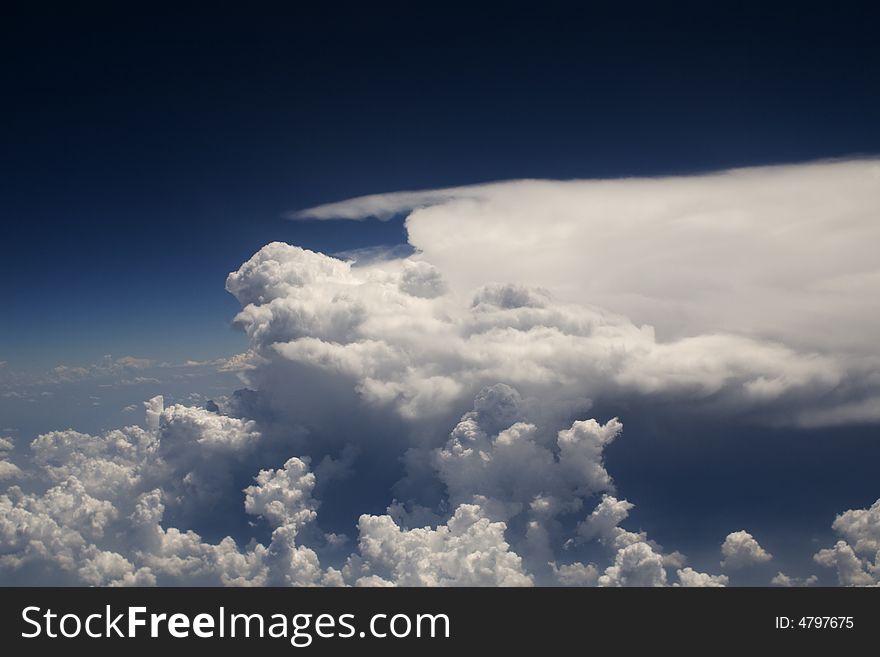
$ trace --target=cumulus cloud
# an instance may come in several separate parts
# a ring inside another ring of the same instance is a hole
[[[580,539],[588,541],[594,539],[598,539],[604,543],[613,545],[623,530],[619,526],[621,522],[627,518],[634,505],[626,500],[620,500],[610,495],[603,495],[602,500],[588,517],[578,525],[577,532]]]
[[[530,586],[534,581],[523,570],[521,557],[511,551],[504,537],[505,523],[491,521],[478,504],[464,504],[458,507],[448,523],[435,529],[425,528],[402,530],[390,516],[362,516],[359,523],[359,556],[353,556],[345,568],[346,576],[360,586],[393,585],[416,586]]]
[[[4,459],[0,459],[0,481],[4,480],[17,478],[23,475],[19,467],[14,464]]]
[[[515,390],[501,383],[484,389],[477,395],[473,410],[465,414],[452,432],[446,446],[434,451],[434,464],[447,487],[451,504],[458,504],[478,496],[487,498],[499,505],[508,505],[511,516],[538,498],[543,505],[554,503],[576,510],[580,508],[581,498],[611,488],[611,479],[604,467],[602,452],[621,432],[622,424],[615,418],[602,425],[595,420],[577,421],[568,429],[559,431],[554,442],[543,441],[536,425],[517,421],[521,399]]]
[[[880,584],[880,499],[867,509],[849,510],[837,516],[831,527],[842,537],[833,547],[820,550],[814,556],[814,560],[819,564],[836,570],[839,583],[846,586],[870,586]]]
[[[19,467],[7,459],[8,455],[14,448],[14,443],[8,439],[0,437],[0,481],[15,479],[22,476],[22,472]]]
[[[686,587],[724,587],[728,585],[729,579],[726,575],[712,575],[696,571],[689,567],[677,570],[678,581],[677,586]]]
[[[263,248],[227,280],[227,287],[244,306],[235,321],[251,339],[251,350],[263,361],[247,373],[247,382],[259,389],[278,379],[283,368],[306,368],[345,381],[361,400],[373,406],[389,407],[405,420],[425,422],[438,417],[445,418],[486,386],[502,382],[517,388],[533,407],[540,402],[546,412],[568,417],[574,408],[587,409],[592,400],[637,396],[727,405],[744,412],[768,413],[792,420],[789,404],[806,403],[837,388],[847,373],[833,357],[816,353],[805,354],[783,344],[733,334],[713,333],[660,342],[649,325],[637,326],[624,317],[590,305],[565,303],[543,288],[486,282],[460,294],[445,289],[433,268],[429,284],[420,278],[417,290],[410,275],[419,260],[394,261],[362,267],[288,245],[275,242]]]
[[[613,565],[608,567],[598,581],[598,585],[602,587],[658,587],[665,586],[667,581],[667,575],[662,557],[648,544],[644,542],[635,542],[620,549],[616,554]]]
[[[95,436],[68,430],[39,435],[31,444],[34,483],[39,487],[32,493],[12,485],[0,499],[0,570],[16,581],[104,585],[202,584],[209,585],[327,584],[342,581],[334,570],[321,568],[316,552],[295,542],[300,529],[314,520],[316,503],[310,496],[315,481],[304,460],[290,458],[281,469],[259,471],[253,484],[238,494],[244,512],[266,518],[274,529],[268,546],[254,542],[242,550],[231,536],[212,544],[193,531],[165,525],[167,507],[186,508],[188,499],[213,486],[228,487],[222,457],[247,452],[259,438],[251,422],[177,405],[165,409],[160,396],[146,403],[146,429],[133,426]]]
[[[875,582],[874,576],[867,569],[872,566],[869,561],[858,556],[852,547],[844,541],[839,541],[831,548],[826,548],[821,550],[814,555],[814,560],[820,565],[836,569],[839,584],[845,586],[872,586]]]
[[[256,484],[245,489],[245,510],[249,513],[264,517],[277,527],[284,526],[300,527],[314,520],[316,516],[316,503],[310,496],[315,484],[315,477],[308,469],[308,464],[301,459],[294,457],[286,461],[283,468],[275,471],[267,470],[260,471],[256,478]]]
[[[563,586],[580,587],[589,587],[596,586],[598,582],[599,572],[597,568],[594,564],[573,563],[564,565],[557,568],[554,563],[554,573],[559,584]]]
[[[307,458],[289,457],[280,468],[261,469],[237,495],[242,513],[267,520],[272,532],[267,543],[252,540],[243,547],[230,536],[211,542],[195,531],[170,524],[169,509],[179,521],[194,517],[185,512],[205,502],[203,492],[231,486],[227,464],[253,451],[263,438],[251,422],[199,408],[174,405],[166,408],[160,396],[145,402],[145,428],[130,426],[97,436],[69,430],[44,433],[30,443],[35,492],[12,486],[0,498],[0,570],[12,581],[106,585],[347,585],[530,586],[538,581],[566,585],[642,586],[666,583],[666,567],[677,559],[639,533],[628,532],[616,526],[627,514],[615,512],[600,532],[617,552],[603,575],[595,564],[547,562],[546,573],[530,573],[525,559],[510,545],[506,518],[527,517],[525,535],[514,533],[525,551],[544,540],[542,559],[555,555],[549,540],[557,515],[579,511],[584,501],[612,484],[602,464],[602,449],[621,432],[620,422],[577,421],[569,428],[558,431],[553,442],[536,442],[534,426],[520,422],[522,398],[509,386],[497,385],[481,390],[444,447],[435,449],[437,476],[448,486],[449,500],[463,499],[447,519],[428,526],[412,526],[418,514],[403,514],[411,528],[402,527],[394,515],[360,516],[357,549],[339,569],[323,565],[317,552],[299,541],[304,532],[317,523],[320,501],[314,497],[316,478]],[[482,473],[476,463],[459,468],[468,475],[455,480],[453,462],[442,457],[470,460],[469,450],[483,450],[489,463]],[[586,522],[595,525],[608,508],[633,506],[606,495]],[[529,474],[522,459],[540,459],[542,467]],[[324,539],[330,550],[345,542],[333,533]]]
[[[833,529],[852,545],[855,551],[862,554],[876,554],[880,549],[880,499],[867,509],[849,510],[838,516],[832,525]]]
[[[736,569],[766,563],[772,559],[772,555],[762,548],[755,538],[748,531],[741,530],[727,535],[721,547],[721,551],[724,557],[721,563],[722,568]]]
[[[99,585],[152,584],[259,585],[405,585],[726,586],[729,576],[700,572],[629,523],[634,504],[618,491],[606,464],[606,449],[624,437],[622,421],[600,409],[671,408],[770,423],[815,427],[875,420],[880,388],[872,336],[880,326],[872,305],[880,279],[872,244],[877,244],[877,163],[864,161],[730,172],[674,179],[557,182],[529,181],[370,197],[305,211],[298,218],[389,216],[409,211],[406,224],[412,249],[341,259],[275,241],[261,249],[227,277],[226,286],[242,306],[233,321],[249,339],[248,350],[227,359],[176,366],[233,372],[246,386],[228,397],[171,404],[159,395],[146,401],[144,427],[130,426],[95,435],[69,429],[40,434],[25,455],[0,441],[0,567],[4,580]],[[833,525],[841,541],[815,555],[816,562],[836,569],[842,584],[876,583],[880,506],[842,513]],[[94,368],[57,368],[56,382],[111,375],[118,382],[145,380],[168,364],[110,356]],[[725,570],[766,563],[771,557],[748,531],[730,533],[721,546]],[[774,585],[811,584],[779,573]]]
[[[771,585],[785,588],[800,587],[807,587],[815,585],[818,579],[814,574],[805,578],[791,577],[780,571],[770,581]]]
[[[877,382],[868,380],[878,362],[871,336],[880,332],[880,319],[871,302],[880,293],[880,270],[872,248],[880,236],[875,217],[880,208],[876,190],[880,167],[875,159],[742,169],[707,175],[666,178],[559,182],[527,180],[431,191],[376,195],[300,211],[298,218],[360,218],[408,213],[406,224],[410,241],[423,259],[440,269],[451,290],[464,295],[488,282],[500,281],[549,289],[560,302],[599,306],[630,318],[636,326],[653,325],[662,344],[702,336],[704,340],[717,340],[714,351],[704,342],[686,343],[694,360],[716,353],[718,373],[745,366],[751,370],[768,359],[806,364],[813,358],[828,378],[783,369],[757,374],[748,381],[752,395],[778,397],[781,392],[813,383],[833,396],[823,398],[820,411],[803,404],[803,423],[813,425],[877,420]],[[748,343],[725,342],[718,334],[745,336],[776,346],[780,351],[755,351],[735,365],[725,361]],[[654,362],[663,370],[682,358],[671,357]],[[845,388],[835,388],[834,379],[845,379]]]

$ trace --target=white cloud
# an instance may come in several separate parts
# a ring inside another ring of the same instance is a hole
[[[554,563],[554,570],[558,583],[563,586],[580,587],[589,587],[596,586],[598,582],[599,574],[597,567],[593,564],[573,563],[556,568]]]
[[[285,463],[283,468],[278,470],[263,470],[256,476],[256,484],[245,489],[245,508],[248,513],[264,517],[274,526],[293,526],[296,530],[316,518],[316,504],[310,495],[315,485],[315,477],[308,469],[308,463],[293,456]]]
[[[447,487],[451,504],[455,505],[472,500],[476,496],[482,496],[508,508],[508,515],[514,515],[538,498],[543,498],[546,505],[550,499],[570,509],[579,509],[582,498],[611,488],[612,482],[603,465],[603,449],[619,435],[623,425],[615,418],[603,425],[594,420],[575,421],[570,428],[558,432],[554,441],[540,435],[537,425],[517,421],[521,399],[516,390],[502,384],[483,389],[477,396],[473,411],[466,413],[452,432],[446,445],[434,452],[434,464]]]
[[[300,217],[361,219],[372,214],[391,215],[414,210],[407,219],[411,242],[425,253],[428,260],[457,280],[480,278],[479,269],[492,266],[498,280],[573,289],[573,279],[588,301],[611,307],[604,299],[637,303],[634,297],[645,296],[636,308],[689,295],[705,296],[711,307],[700,311],[708,315],[723,312],[736,323],[757,321],[767,297],[781,290],[768,290],[757,299],[746,293],[724,312],[720,306],[737,292],[737,278],[753,287],[789,281],[785,288],[799,289],[803,273],[811,290],[839,292],[876,285],[876,263],[867,244],[858,242],[878,230],[871,218],[877,210],[875,160],[860,160],[792,166],[748,168],[705,175],[667,178],[574,181],[523,180],[458,188],[363,197],[299,212]],[[845,244],[855,249],[829,249],[822,237],[832,238],[835,248]],[[590,256],[576,261],[570,256],[586,248]],[[509,255],[528,253],[529,257],[498,258],[499,251]],[[805,312],[798,298],[786,304]],[[784,316],[780,309],[770,309],[774,318]],[[636,316],[629,308],[617,307],[617,311]],[[454,255],[459,266],[446,267]],[[627,258],[617,257],[624,244]],[[636,320],[664,324],[640,316]],[[653,276],[642,275],[648,265]],[[540,253],[531,247],[541,243]],[[743,309],[746,317],[735,317]]]
[[[587,541],[597,539],[604,543],[613,545],[620,533],[624,531],[618,525],[627,518],[630,510],[635,506],[626,500],[620,500],[610,495],[603,495],[602,500],[588,517],[577,526],[577,533],[580,539]]]
[[[227,371],[242,372],[252,370],[262,363],[264,359],[254,352],[250,350],[243,353],[234,355],[222,361],[217,368],[221,371]]]
[[[646,542],[635,542],[620,549],[616,554],[613,565],[608,567],[598,581],[598,585],[602,587],[660,587],[666,585],[667,576],[662,557]]]
[[[220,451],[237,451],[251,448],[261,438],[254,421],[225,416],[210,412],[204,409],[178,405],[162,409],[160,420],[163,432],[168,435],[173,446],[168,447],[169,452],[179,445],[190,445],[196,442],[201,448]],[[157,396],[158,404],[162,405],[162,398]]]
[[[106,530],[119,516],[112,503],[89,496],[77,478],[70,478],[50,488],[42,495],[27,494],[15,486],[9,488],[4,495],[0,496],[0,569],[7,572],[19,570],[30,564],[39,563],[50,565],[63,572],[75,572],[89,559],[93,559],[101,553],[92,543],[104,539]],[[101,580],[99,584],[114,583]]]
[[[723,558],[720,565],[724,568],[734,569],[766,563],[772,559],[772,555],[762,548],[755,538],[748,532],[741,530],[727,535],[721,547]]]
[[[14,444],[11,440],[0,437],[0,481],[15,479],[21,477],[23,473],[18,466],[7,459],[8,453],[14,449]]]
[[[359,540],[360,556],[353,557],[346,567],[346,574],[357,585],[375,586],[389,583],[406,586],[530,586],[533,579],[523,571],[521,558],[510,550],[504,538],[505,523],[490,521],[478,505],[465,504],[458,507],[449,522],[434,529],[428,528],[402,530],[390,516],[362,516],[359,523],[360,536]]]
[[[880,584],[880,500],[867,509],[849,510],[837,516],[831,527],[844,539],[838,541],[832,548],[822,549],[814,555],[814,560],[821,565],[836,568],[839,584],[847,586],[870,586]]]
[[[484,387],[503,382],[517,388],[531,405],[561,417],[570,416],[574,406],[587,407],[591,398],[617,399],[629,396],[645,396],[700,404],[711,398],[714,404],[796,421],[790,406],[815,408],[815,400],[839,387],[847,371],[833,356],[801,353],[787,346],[739,335],[715,333],[659,342],[650,326],[637,326],[627,319],[591,305],[563,303],[541,288],[476,281],[468,291],[443,293],[440,276],[447,277],[451,271],[426,265],[422,256],[355,268],[349,263],[275,242],[263,248],[227,280],[227,287],[244,305],[235,322],[250,336],[252,352],[262,360],[246,373],[249,384],[257,388],[274,387],[272,395],[280,401],[279,378],[293,379],[292,368],[306,368],[336,379],[336,386],[347,384],[367,405],[392,408],[402,419],[421,422],[446,417]],[[414,290],[408,276],[415,266],[430,272],[431,290]]]
[[[780,571],[770,580],[770,585],[787,588],[796,587],[807,587],[815,585],[818,581],[818,578],[814,575],[803,578],[791,577]]]
[[[234,321],[249,338],[248,350],[230,358],[175,366],[234,372],[248,386],[207,409],[150,398],[144,423],[94,435],[68,430],[39,435],[27,455],[0,448],[0,478],[17,479],[0,498],[0,570],[6,579],[49,578],[47,583],[259,585],[479,585],[722,586],[729,579],[686,567],[684,554],[667,550],[627,523],[633,504],[616,491],[604,451],[622,435],[622,422],[589,411],[611,401],[620,409],[657,407],[734,416],[747,421],[817,426],[874,420],[880,389],[873,337],[880,325],[874,306],[880,275],[873,247],[878,242],[876,179],[869,188],[864,161],[743,171],[679,179],[559,182],[527,181],[361,199],[307,212],[312,217],[391,215],[414,208],[406,223],[414,251],[346,261],[281,243],[268,244],[228,277],[227,288],[243,306]],[[842,584],[876,582],[880,506],[843,513],[833,525],[843,541],[816,554],[816,562],[836,568]],[[141,383],[173,367],[127,356],[85,368],[59,367],[53,376],[59,384],[98,376]],[[360,515],[354,553],[325,517],[354,523],[363,501],[338,483],[348,476],[388,507],[385,515]],[[724,569],[764,563],[772,558],[745,530],[728,535],[722,546]],[[778,573],[774,584],[810,584]]]
[[[719,384],[730,385],[732,375],[746,397],[778,399],[786,390],[815,388],[811,404],[801,404],[790,421],[817,424],[877,421],[878,382],[868,380],[878,361],[871,336],[880,333],[880,318],[872,302],[880,292],[880,268],[872,246],[880,240],[880,227],[874,219],[880,209],[874,159],[791,166],[753,168],[689,177],[560,182],[528,180],[432,191],[375,195],[302,211],[298,217],[353,219],[409,212],[406,224],[411,244],[442,274],[452,292],[465,297],[485,284],[498,281],[547,289],[559,303],[602,307],[630,318],[635,326],[655,326],[662,349],[654,350],[631,368],[636,385],[651,387],[656,373],[665,389],[681,374],[681,384],[709,394]],[[753,376],[737,378],[746,370]]]
[[[857,556],[853,548],[844,541],[839,541],[831,548],[822,549],[814,555],[814,559],[819,565],[836,568],[840,585],[847,586],[870,586],[875,583],[875,579],[867,570],[869,563],[865,560]]]
[[[689,567],[675,571],[679,580],[677,585],[683,587],[724,587],[728,585],[729,580],[727,576],[723,575],[712,575],[696,571]]]
[[[18,478],[22,476],[22,472],[18,466],[11,462],[5,459],[0,459],[0,481]]]
[[[499,185],[474,185],[465,187],[450,188],[438,190],[423,190],[369,195],[336,203],[331,203],[295,212],[289,213],[289,218],[296,220],[310,220],[346,219],[359,220],[374,217],[384,220],[419,207],[428,206],[464,197],[480,198]]]
[[[20,576],[30,584],[63,582],[93,585],[214,584],[233,585],[302,585],[337,582],[339,575],[322,569],[314,550],[295,544],[297,532],[314,519],[316,502],[309,496],[315,482],[304,461],[291,457],[281,470],[263,470],[240,497],[243,512],[265,516],[275,527],[268,547],[257,543],[242,551],[229,536],[215,544],[206,542],[195,532],[162,525],[168,504],[184,512],[196,497],[230,485],[224,460],[250,450],[260,437],[252,428],[253,423],[175,404],[165,410],[161,396],[146,403],[147,429],[128,427],[97,436],[66,430],[39,435],[31,444],[34,483],[45,488],[28,494],[13,485],[0,499],[0,568],[7,577]]]
[[[831,527],[846,540],[858,553],[872,555],[880,551],[880,500],[877,500],[872,506],[867,509],[849,510],[838,516]]]

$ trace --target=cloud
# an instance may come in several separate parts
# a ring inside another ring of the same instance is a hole
[[[636,542],[622,548],[618,551],[613,564],[606,569],[604,574],[598,579],[598,585],[602,587],[660,587],[666,585],[667,577],[662,557],[651,546],[644,542]]]
[[[357,548],[338,569],[324,564],[315,549],[301,543],[319,521],[316,479],[306,458],[289,457],[280,468],[261,469],[238,494],[240,512],[267,520],[272,532],[267,543],[252,539],[244,548],[230,536],[211,542],[194,531],[168,524],[168,510],[188,506],[181,498],[196,496],[191,487],[220,481],[226,489],[232,484],[223,477],[200,479],[202,461],[223,473],[224,459],[248,453],[263,440],[251,422],[192,407],[165,406],[160,396],[145,403],[147,428],[127,427],[96,436],[68,430],[43,434],[31,442],[33,493],[11,485],[0,498],[0,567],[4,580],[89,585],[346,585],[519,586],[554,583],[566,586],[670,586],[668,571],[675,571],[673,586],[727,586],[728,576],[703,573],[683,565],[683,554],[667,552],[644,533],[623,529],[633,504],[605,492],[590,514],[581,513],[582,504],[611,482],[600,463],[603,447],[620,432],[620,425],[583,420],[557,433],[555,450],[541,455],[551,445],[531,442],[531,428],[520,421],[523,399],[508,385],[482,389],[440,453],[458,453],[461,440],[503,465],[453,483],[437,463],[437,477],[449,486],[449,500],[470,497],[434,526],[403,527],[398,514],[360,516]],[[870,585],[876,583],[880,500],[870,508],[843,512],[832,527],[845,539],[814,557],[819,564],[836,568],[842,585]],[[557,563],[558,549],[551,544],[560,527],[557,519],[572,514],[582,516],[569,543],[596,542],[612,550],[611,563],[602,570],[595,563]],[[724,567],[736,568],[768,561],[772,557],[745,531],[728,534],[722,547]],[[778,573],[771,583],[781,586],[812,585],[816,577],[800,580]],[[546,572],[532,567],[536,542],[541,557],[551,556]],[[503,518],[525,518],[525,533],[515,532]],[[517,472],[512,465],[528,470],[539,459],[548,471]],[[324,539],[332,552],[345,542],[335,535]],[[12,441],[0,440],[3,455],[12,450]],[[411,524],[417,516],[409,511],[402,516]]]
[[[446,485],[451,503],[456,505],[479,496],[508,507],[508,515],[514,515],[538,498],[552,498],[555,504],[575,510],[580,508],[581,498],[610,489],[613,485],[603,463],[603,450],[622,432],[622,424],[615,418],[602,425],[595,420],[577,421],[569,428],[558,432],[555,441],[548,443],[539,434],[537,425],[515,421],[519,416],[520,396],[514,389],[502,383],[481,390],[474,401],[474,410],[465,414],[452,432],[446,445],[433,453],[433,461],[441,479]]]
[[[4,459],[0,459],[0,481],[18,478],[22,476],[22,471],[14,464]]]
[[[579,539],[587,541],[597,539],[607,544],[614,544],[617,538],[623,530],[619,526],[621,522],[627,518],[634,505],[626,500],[620,500],[610,495],[603,495],[601,502],[587,518],[578,525],[577,532]]]
[[[737,569],[766,563],[772,559],[772,555],[762,548],[755,538],[748,532],[741,530],[727,535],[721,547],[721,551],[724,557],[721,563],[722,568]]]
[[[669,178],[573,181],[527,180],[425,192],[377,195],[300,211],[299,216],[356,218],[409,212],[406,222],[410,242],[423,260],[439,269],[451,291],[465,296],[491,281],[548,289],[559,302],[601,307],[629,318],[635,326],[651,325],[662,343],[694,350],[688,355],[656,353],[650,361],[663,373],[676,363],[716,353],[718,373],[766,363],[798,360],[805,370],[766,372],[742,382],[750,396],[779,398],[781,392],[813,382],[826,393],[819,408],[801,406],[802,424],[816,425],[877,421],[878,382],[870,377],[879,364],[871,337],[880,331],[880,317],[871,303],[880,291],[880,267],[871,247],[880,237],[880,229],[874,219],[880,209],[876,188],[880,169],[877,160],[857,160],[790,166],[741,169],[706,175]],[[744,347],[750,351],[749,365],[726,362]],[[750,338],[762,344],[731,341],[720,334]],[[827,377],[810,372],[810,362]],[[679,346],[678,339],[699,338]],[[642,377],[642,363],[632,369]]]
[[[871,396],[867,398],[852,402],[843,402],[828,408],[819,408],[806,410],[799,414],[797,422],[802,427],[813,428],[835,426],[850,424],[874,424],[880,421],[880,396]]]
[[[719,333],[688,337],[669,342],[658,342],[653,330],[593,306],[562,303],[542,288],[492,283],[477,286],[462,298],[438,282],[450,271],[420,268],[430,272],[430,290],[420,277],[416,293],[411,275],[416,259],[355,268],[351,264],[285,244],[275,243],[265,246],[227,280],[227,287],[244,306],[235,321],[251,339],[251,351],[262,360],[245,374],[247,382],[258,390],[283,377],[292,383],[293,375],[282,371],[301,366],[348,385],[368,406],[389,407],[406,420],[422,422],[447,417],[485,386],[502,382],[517,388],[531,407],[539,404],[549,413],[570,417],[573,408],[587,409],[592,399],[653,398],[678,401],[783,421],[794,421],[792,407],[811,410],[840,387],[846,373],[833,357],[800,353],[784,345],[743,336]]]
[[[867,509],[849,510],[838,516],[831,527],[855,548],[856,552],[866,554],[876,554],[880,549],[880,499]]]
[[[589,587],[596,586],[598,582],[599,573],[596,566],[593,564],[572,563],[556,568],[554,563],[554,570],[558,583],[563,586],[580,587]]]
[[[843,586],[871,586],[876,583],[873,575],[866,570],[870,563],[856,555],[852,547],[844,541],[839,541],[831,548],[826,548],[821,550],[814,555],[814,561],[823,566],[836,569],[839,584]]]
[[[128,356],[116,358],[109,354],[104,356],[102,362],[85,366],[75,366],[59,365],[53,368],[50,374],[49,381],[60,383],[68,383],[86,379],[108,377],[125,377],[139,371],[158,366],[156,362],[150,359]]]
[[[326,204],[298,211],[288,213],[287,217],[294,220],[329,220],[338,219],[361,220],[373,217],[382,220],[387,220],[398,214],[417,208],[435,205],[463,198],[483,198],[499,187],[505,187],[511,183],[501,183],[493,185],[479,185],[433,190],[410,191],[368,195],[340,202]]]
[[[504,538],[505,523],[490,521],[478,505],[465,504],[458,507],[448,523],[433,529],[427,528],[403,530],[388,516],[362,516],[359,523],[359,541],[360,555],[352,558],[346,568],[346,576],[354,580],[355,585],[372,586],[389,584],[408,586],[530,586],[533,579],[523,571],[521,558],[510,550]]]
[[[194,396],[178,404],[156,395],[144,404],[144,423],[94,435],[70,429],[43,433],[31,442],[29,454],[0,449],[5,494],[0,495],[0,571],[4,582],[243,585],[431,585],[724,586],[729,576],[702,572],[631,524],[634,503],[617,490],[605,453],[626,438],[620,418],[660,408],[685,418],[702,413],[734,422],[821,426],[871,420],[880,388],[871,336],[880,328],[871,301],[876,295],[876,171],[873,161],[752,170],[674,179],[571,182],[522,181],[357,200],[307,211],[301,218],[389,216],[405,211],[412,250],[346,261],[276,241],[262,248],[227,277],[226,286],[242,306],[233,321],[249,339],[247,350],[230,358],[175,366],[132,358],[112,359],[89,368],[61,368],[53,374],[56,383],[106,376],[110,382],[145,380],[160,370],[187,376],[198,367],[231,372],[246,386],[227,397]],[[814,557],[849,585],[877,581],[878,505],[845,512],[833,523],[841,542]],[[748,532],[738,531],[724,538],[722,568],[733,570],[772,559]],[[779,574],[774,584],[810,583]]]
[[[839,583],[845,586],[870,586],[880,584],[880,500],[867,509],[849,510],[837,516],[831,527],[842,537],[832,548],[822,549],[813,556],[817,564],[836,569]]]
[[[524,515],[529,519],[526,535],[512,534],[528,552],[536,538],[550,540],[557,515],[579,511],[583,501],[611,484],[602,464],[602,450],[622,430],[618,422],[579,421],[557,433],[555,448],[532,442],[533,428],[519,421],[521,397],[511,387],[496,385],[480,392],[460,424],[473,427],[499,464],[480,477],[449,483],[450,499],[468,498],[435,526],[405,528],[391,515],[359,517],[357,549],[339,569],[323,565],[317,551],[299,541],[325,535],[311,530],[318,521],[319,500],[315,498],[316,480],[307,458],[289,457],[280,468],[261,469],[237,495],[240,512],[267,520],[272,533],[267,543],[251,540],[244,549],[231,535],[212,542],[190,529],[170,524],[172,517],[187,523],[200,516],[214,498],[234,490],[235,464],[250,467],[245,457],[264,443],[253,422],[179,404],[165,407],[161,396],[145,402],[146,428],[131,426],[96,436],[71,430],[43,433],[31,442],[33,493],[11,486],[0,499],[0,570],[7,581],[112,585],[423,585],[524,586],[551,581],[567,585],[637,585],[648,580],[663,583],[667,556],[643,535],[617,529],[615,563],[601,576],[594,564],[570,563],[533,574],[507,538],[508,524],[498,517]],[[548,470],[530,476],[521,465],[538,454]],[[460,426],[437,455],[453,449],[463,430]],[[342,544],[336,534],[333,541],[324,539],[330,552]],[[410,511],[403,515],[411,525],[418,517]],[[601,504],[619,503],[606,495]],[[549,544],[542,559],[555,553]],[[443,467],[438,465],[437,477],[443,482]]]
[[[726,575],[710,575],[706,573],[700,573],[689,567],[677,570],[678,581],[677,585],[683,587],[724,587],[728,585],[729,580]]]
[[[274,527],[268,546],[255,542],[242,550],[230,536],[212,544],[193,531],[163,524],[169,507],[180,511],[204,503],[204,494],[217,486],[227,490],[231,483],[224,459],[247,452],[260,437],[250,429],[252,423],[181,405],[164,408],[160,396],[146,403],[147,429],[127,427],[97,437],[69,430],[39,435],[31,444],[35,492],[26,492],[12,485],[0,499],[0,569],[11,581],[103,585],[199,584],[208,585],[288,585],[331,584],[342,580],[334,569],[322,569],[314,551],[295,542],[300,529],[314,520],[316,503],[310,496],[315,481],[303,460],[291,457],[280,470],[260,470],[253,485],[238,493],[242,512],[265,517]]]
[[[194,442],[207,449],[222,451],[238,451],[250,448],[260,437],[254,421],[219,415],[203,409],[185,406],[179,404],[163,409],[163,398],[159,396],[150,401],[150,412],[160,412],[159,421],[164,431],[171,439],[174,445],[168,448],[169,453],[179,445],[191,446]]]
[[[8,455],[14,448],[14,444],[11,440],[0,437],[0,481],[16,479],[22,476],[22,472],[19,467],[7,459]]]
[[[248,513],[266,518],[274,527],[289,526],[298,529],[316,518],[316,503],[310,496],[315,484],[315,477],[308,469],[307,463],[299,458],[293,457],[287,461],[281,470],[263,470],[256,476],[256,484],[245,489],[245,509]]]
[[[264,360],[254,352],[250,350],[244,353],[238,354],[222,360],[218,367],[219,371],[227,371],[242,372],[256,369]]]
[[[788,588],[795,587],[805,587],[814,586],[819,579],[814,575],[804,578],[791,577],[780,571],[770,581],[771,585],[775,586]]]

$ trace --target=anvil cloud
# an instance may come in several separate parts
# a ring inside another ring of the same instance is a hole
[[[868,423],[880,420],[880,378],[873,336],[880,332],[880,266],[875,251],[880,239],[880,164],[868,160],[734,171],[695,177],[601,181],[518,181],[445,190],[372,196],[299,212],[298,219],[388,217],[404,212],[413,255],[356,263],[277,242],[266,245],[228,276],[226,286],[242,306],[233,322],[250,338],[249,351],[230,360],[245,386],[227,401],[203,409],[149,399],[144,424],[92,435],[66,430],[39,435],[30,443],[30,456],[11,457],[12,442],[0,440],[0,474],[8,488],[0,498],[0,571],[5,581],[88,584],[721,586],[775,558],[746,529],[718,537],[718,573],[703,573],[686,564],[687,556],[626,525],[633,507],[606,464],[606,449],[626,437],[627,418],[601,415],[606,405],[631,401],[630,409],[650,409],[654,405],[741,422],[798,427]],[[877,506],[844,512],[832,526],[842,540],[815,555],[816,565],[835,567],[841,584],[877,583]],[[341,518],[348,523],[344,534],[327,529]],[[779,573],[774,582],[790,585],[802,581]]]

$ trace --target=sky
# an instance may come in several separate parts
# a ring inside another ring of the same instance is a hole
[[[3,540],[2,583],[718,584],[800,584],[872,584],[880,571],[876,433],[880,415],[876,296],[880,158],[878,11],[866,2],[828,6],[680,3],[674,8],[584,6],[553,2],[498,9],[451,3],[434,10],[403,3],[254,12],[9,11],[0,25],[3,156],[0,160],[1,261],[5,311],[0,326],[0,418]],[[41,555],[22,527],[38,527],[63,560]],[[437,571],[423,575],[400,554],[422,550],[431,555]],[[176,571],[174,557],[186,553],[198,567]],[[469,573],[466,554],[486,567]]]

